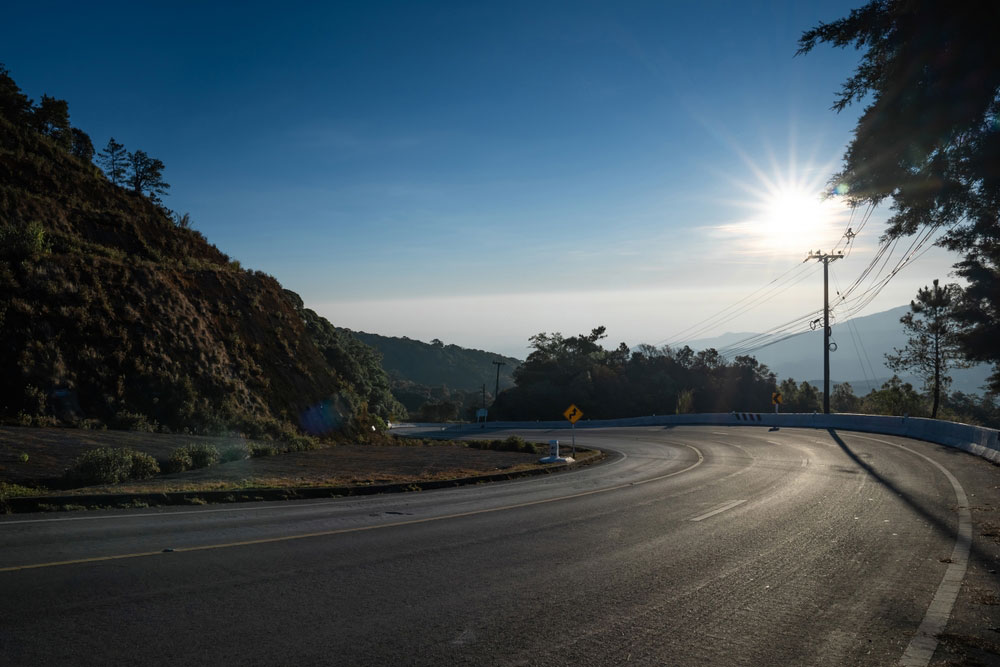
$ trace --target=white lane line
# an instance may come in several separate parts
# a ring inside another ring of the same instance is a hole
[[[809,460],[810,459],[805,458],[803,460],[802,458],[801,467],[803,467],[804,468],[808,466]]]
[[[186,511],[150,512],[135,514],[123,514],[92,516],[84,516],[0,521],[0,527],[8,526],[13,527],[25,524],[66,522],[71,521],[85,521],[148,518],[228,512],[257,511],[276,509],[282,509],[282,505],[273,503],[265,506],[251,506],[211,509],[192,508]],[[330,498],[326,502],[306,503],[295,505],[284,504],[284,509],[322,506],[331,504],[338,499]]]
[[[951,484],[957,500],[959,519],[958,533],[951,557],[951,561],[918,629],[903,654],[899,664],[905,667],[926,667],[932,658],[938,644],[937,636],[944,631],[963,581],[971,548],[972,532],[971,514],[966,493],[960,483],[951,472],[937,462],[921,453],[899,444],[883,440],[851,434],[853,437],[872,441],[897,447],[923,458],[941,471]]]
[[[698,522],[711,517],[720,513],[726,511],[746,502],[748,501],[745,499],[741,500],[737,500],[726,503],[704,514],[690,519],[693,522]]]
[[[362,526],[232,542],[175,548],[172,553],[203,551],[282,542],[319,537],[323,537],[420,524],[499,512],[552,503],[595,495],[660,481],[685,473],[701,465],[704,461],[704,456],[698,448],[685,443],[679,443],[695,452],[698,458],[693,464],[685,468],[651,478],[560,496],[451,514]],[[158,556],[168,552],[158,550],[152,551],[91,557],[69,560],[0,567],[0,573],[7,572],[144,557]]]

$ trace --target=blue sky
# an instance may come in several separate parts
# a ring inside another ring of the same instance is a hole
[[[856,52],[821,47],[809,56],[793,57],[801,31],[846,14],[856,2],[347,2],[262,4],[18,3],[7,8],[0,30],[0,58],[25,92],[36,99],[44,93],[68,100],[73,124],[87,131],[100,148],[110,137],[165,161],[169,208],[190,214],[196,228],[245,266],[268,271],[338,326],[525,355],[528,336],[543,330],[576,334],[603,323],[614,342],[674,342],[676,333],[734,302],[801,261],[809,249],[832,246],[844,231],[845,212],[830,211],[828,223],[796,228],[774,224],[776,190],[817,193],[836,169],[860,107],[838,114],[830,110],[836,92],[856,63]],[[712,333],[766,329],[820,306],[822,278],[817,275]],[[946,275],[955,258],[935,250],[897,276],[864,313],[905,304],[921,286]],[[864,270],[886,213],[877,211],[848,260],[834,264],[837,280],[848,284]]]

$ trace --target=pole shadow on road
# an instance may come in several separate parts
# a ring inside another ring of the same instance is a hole
[[[840,436],[835,429],[828,427],[827,431],[833,440],[852,461],[865,471],[874,479],[898,497],[916,513],[930,523],[933,528],[944,536],[953,540],[957,539],[957,526],[953,528],[932,513],[913,498],[908,495],[891,481],[881,475],[869,464],[860,458]],[[974,538],[970,547],[970,556],[978,558],[981,562],[985,563],[992,560],[992,556],[985,553],[976,547]]]

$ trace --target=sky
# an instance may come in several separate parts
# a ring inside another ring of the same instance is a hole
[[[98,150],[111,138],[164,161],[168,208],[190,215],[194,227],[245,267],[269,272],[335,325],[380,334],[451,343],[525,358],[531,336],[542,331],[573,335],[606,325],[609,344],[672,344],[734,331],[765,331],[822,307],[822,271],[818,261],[802,265],[809,251],[842,247],[846,228],[859,229],[864,211],[849,212],[838,198],[820,199],[838,167],[861,107],[832,112],[835,95],[858,62],[858,52],[821,46],[808,55],[794,56],[801,33],[845,15],[860,2],[543,2],[370,2],[278,3],[12,3],[0,27],[0,61],[30,98],[46,94],[69,101],[71,123],[89,133]],[[934,247],[896,275],[857,316],[901,306],[936,277],[947,283],[955,256]],[[871,262],[889,211],[876,208],[842,260],[830,263],[832,292],[853,283]]]

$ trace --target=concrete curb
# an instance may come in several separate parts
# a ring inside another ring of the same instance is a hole
[[[511,472],[493,473],[462,478],[360,486],[269,488],[251,488],[234,490],[75,495],[15,497],[0,501],[0,512],[19,513],[47,511],[48,507],[81,506],[90,509],[112,509],[144,504],[148,506],[195,505],[202,501],[209,504],[243,502],[293,500],[371,495],[447,488],[550,474],[596,463],[607,457],[605,451],[591,450],[595,454],[571,463],[549,464],[543,467]]]

